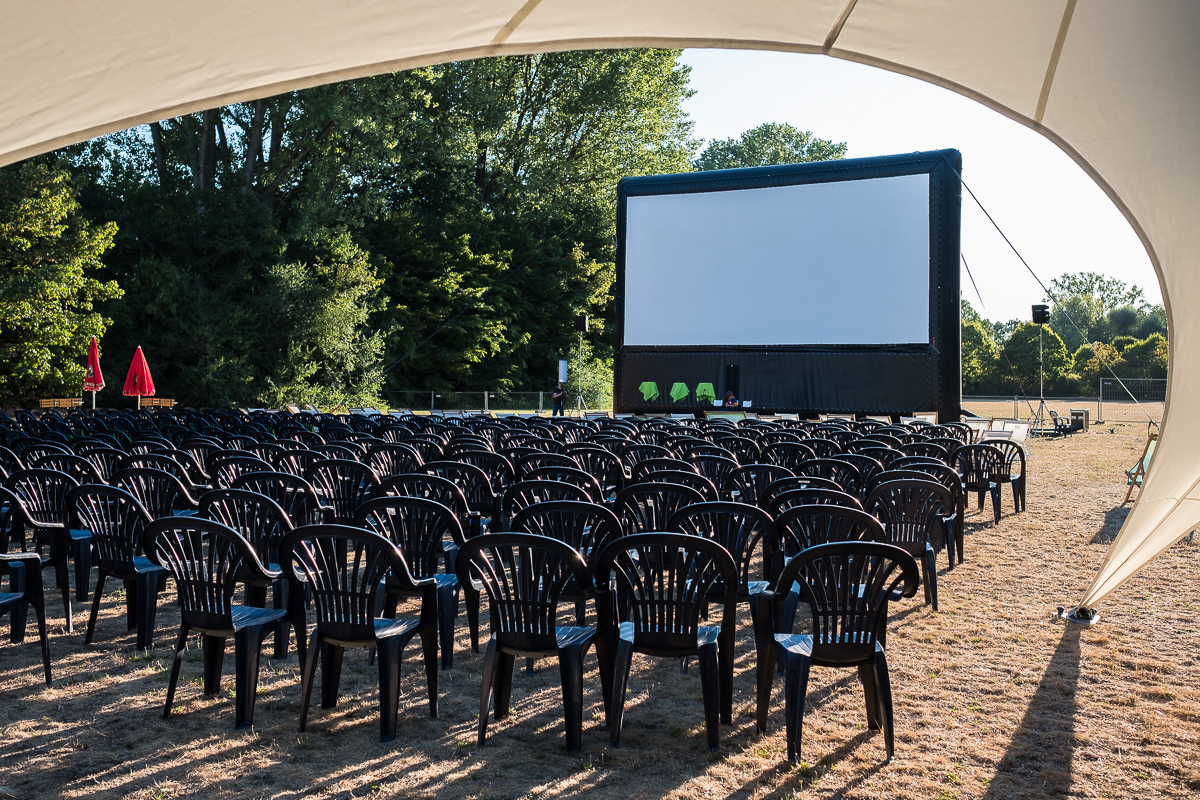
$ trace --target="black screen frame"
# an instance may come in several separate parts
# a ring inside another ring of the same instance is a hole
[[[753,401],[752,411],[763,413],[907,415],[934,410],[942,422],[961,418],[960,246],[961,242],[961,152],[951,149],[891,156],[622,179],[617,188],[616,321],[617,347],[614,374],[614,411],[621,413],[701,412],[714,408],[694,399],[698,382],[712,382],[719,398],[723,396],[726,365],[738,364],[741,398]],[[734,346],[625,346],[625,272],[627,211],[629,197],[738,190],[859,180],[921,174],[929,175],[929,339],[928,343]],[[656,382],[660,396],[655,400],[644,400],[638,388],[645,379]],[[686,383],[691,395],[676,402],[668,394],[675,381]]]

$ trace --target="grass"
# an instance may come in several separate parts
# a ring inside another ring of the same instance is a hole
[[[861,688],[852,672],[814,668],[799,765],[788,764],[782,724],[782,686],[777,680],[766,737],[754,731],[753,644],[744,621],[737,642],[733,725],[722,727],[722,753],[712,758],[705,747],[698,669],[681,676],[677,659],[635,658],[621,748],[609,747],[593,654],[586,663],[583,753],[565,753],[558,669],[552,661],[540,661],[532,677],[517,669],[510,718],[489,724],[487,746],[477,745],[481,657],[469,652],[462,618],[453,671],[439,674],[440,719],[429,719],[417,650],[406,652],[398,739],[386,745],[378,742],[376,675],[363,650],[348,652],[336,709],[311,708],[307,732],[298,733],[299,673],[294,650],[286,660],[263,659],[253,732],[235,732],[231,645],[221,695],[202,697],[200,651],[193,644],[184,660],[174,713],[164,721],[161,711],[178,613],[172,599],[161,600],[153,655],[135,656],[133,632],[125,632],[123,600],[105,597],[93,646],[82,645],[86,608],[76,608],[77,634],[65,635],[56,591],[50,601],[54,686],[44,687],[36,639],[19,646],[0,640],[0,797],[177,798],[556,798],[580,794],[637,798],[911,798],[1196,797],[1200,792],[1200,667],[1197,663],[1200,593],[1195,545],[1182,541],[1102,605],[1103,622],[1091,629],[1068,628],[1054,618],[1054,608],[1078,601],[1123,519],[1124,470],[1142,450],[1141,426],[1105,426],[1093,433],[1033,445],[1027,512],[1015,516],[1006,493],[1002,523],[970,509],[965,564],[939,575],[941,611],[935,615],[917,598],[894,606],[888,642],[897,720],[897,758],[886,765],[881,735],[865,729]]]

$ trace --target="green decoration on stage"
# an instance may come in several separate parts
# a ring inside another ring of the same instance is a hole
[[[659,392],[656,383],[647,381],[642,383],[639,387],[639,389],[643,395],[644,400],[649,401],[656,400],[659,396]]]

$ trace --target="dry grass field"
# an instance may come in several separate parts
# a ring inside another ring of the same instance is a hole
[[[487,746],[475,745],[481,657],[468,653],[463,620],[453,671],[440,673],[440,717],[428,718],[417,647],[408,650],[397,742],[378,743],[376,679],[363,651],[347,653],[340,704],[333,710],[312,709],[307,733],[298,733],[299,684],[297,658],[263,664],[254,731],[234,731],[231,646],[222,695],[201,696],[199,651],[188,652],[173,717],[160,717],[177,614],[164,595],[154,652],[138,656],[122,621],[123,599],[106,598],[94,646],[82,645],[83,613],[73,636],[52,618],[53,687],[44,687],[35,637],[18,647],[0,640],[0,797],[179,798],[500,798],[590,796],[644,798],[908,798],[1195,797],[1200,793],[1200,680],[1197,547],[1184,540],[1102,605],[1102,623],[1086,630],[1055,620],[1055,606],[1079,599],[1125,514],[1123,471],[1140,453],[1145,427],[1130,425],[1033,444],[1027,512],[1015,516],[1007,493],[1002,523],[970,510],[965,564],[939,575],[941,611],[935,614],[917,598],[893,606],[888,650],[896,702],[897,749],[895,762],[885,763],[882,736],[865,728],[861,689],[854,673],[814,668],[803,738],[803,764],[788,764],[782,727],[782,686],[777,679],[768,736],[755,733],[752,640],[743,622],[738,643],[733,726],[723,729],[720,754],[705,749],[698,670],[680,675],[678,661],[636,657],[621,748],[612,749],[604,726],[594,654],[587,659],[583,753],[572,757],[565,752],[557,666],[542,660],[533,676],[517,672],[510,718],[490,726]]]

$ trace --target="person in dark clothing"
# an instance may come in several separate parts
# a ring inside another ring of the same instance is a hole
[[[553,405],[552,416],[563,416],[564,412],[566,396],[566,390],[563,383],[560,380],[557,384],[552,394]]]
[[[731,390],[726,392],[723,404],[724,407],[739,407],[739,401]]]

